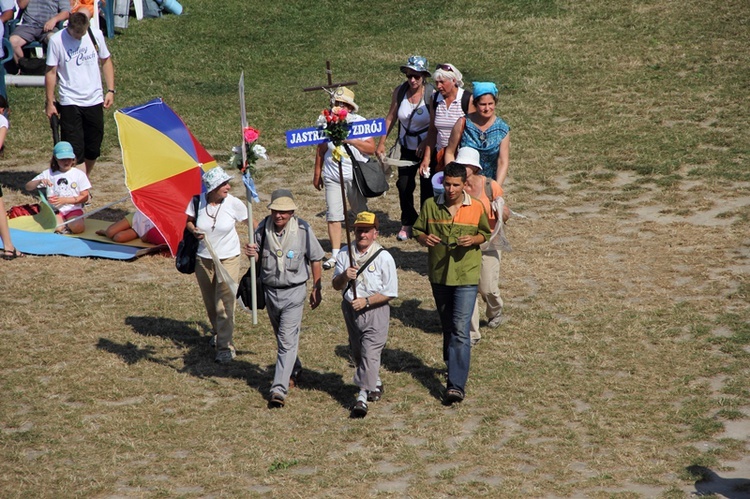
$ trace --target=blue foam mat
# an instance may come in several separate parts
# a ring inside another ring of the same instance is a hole
[[[131,246],[105,243],[45,232],[32,232],[15,229],[10,229],[11,237],[14,246],[23,253],[31,255],[61,255],[77,257],[95,257],[122,260],[130,260],[136,258],[139,248]]]

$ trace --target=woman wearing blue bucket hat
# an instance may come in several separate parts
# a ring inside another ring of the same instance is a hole
[[[495,114],[498,92],[497,86],[492,82],[472,82],[473,94],[473,99],[476,110],[459,119],[454,126],[450,136],[445,155],[446,165],[455,159],[455,152],[459,147],[470,147],[479,151],[481,164],[484,176],[496,180],[501,187],[507,175],[509,166],[510,126]]]
[[[385,151],[385,145],[387,137],[394,125],[398,124],[398,144],[400,148],[399,160],[412,163],[398,168],[397,186],[401,211],[401,229],[396,238],[403,242],[411,237],[411,227],[418,217],[414,204],[414,193],[416,186],[416,174],[423,156],[430,122],[429,104],[436,89],[425,80],[431,76],[427,59],[418,55],[412,55],[400,69],[407,79],[393,90],[391,103],[386,119],[387,134],[380,138],[375,153],[383,162]]]
[[[244,202],[231,195],[229,182],[233,177],[225,172],[219,165],[202,174],[202,180],[205,191],[196,199],[191,200],[184,212],[187,216],[186,229],[194,234],[200,242],[197,252],[195,273],[213,333],[210,344],[216,348],[215,362],[222,364],[230,363],[236,356],[236,351],[233,341],[234,317],[236,302],[235,294],[227,282],[219,278],[224,270],[234,282],[238,282],[240,274],[241,248],[240,238],[236,228],[236,223],[247,223],[248,213]],[[216,265],[212,252],[216,255],[222,267]]]

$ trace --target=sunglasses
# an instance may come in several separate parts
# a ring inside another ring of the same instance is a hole
[[[454,70],[454,68],[449,64],[438,64],[436,67],[437,69],[441,69],[449,72],[453,72]]]
[[[406,74],[405,76],[407,80],[413,79],[418,80],[423,78],[423,75],[421,74],[416,74],[410,73],[412,74]]]

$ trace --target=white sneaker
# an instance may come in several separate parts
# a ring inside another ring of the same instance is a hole
[[[487,326],[491,328],[495,328],[501,325],[505,321],[505,317],[502,314],[502,312],[500,312],[490,320],[488,322]]]
[[[234,346],[230,345],[228,350],[222,350],[217,352],[215,359],[216,362],[220,364],[227,364],[233,361],[236,357],[236,350]]]
[[[322,266],[324,270],[328,270],[334,267],[336,262],[336,260],[332,257],[324,262],[323,262]]]

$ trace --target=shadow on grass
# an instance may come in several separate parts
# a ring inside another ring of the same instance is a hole
[[[427,279],[428,265],[428,258],[427,251],[422,249],[414,251],[404,251],[397,247],[386,248],[392,256],[398,268],[405,271],[413,271]]]
[[[255,389],[267,400],[274,372],[243,360],[236,360],[226,365],[221,365],[214,362],[214,350],[209,344],[209,327],[204,323],[195,323],[160,317],[140,316],[130,316],[125,319],[125,324],[131,327],[135,332],[144,336],[156,336],[168,339],[183,352],[181,356],[183,368],[175,367],[174,361],[180,358],[159,355],[153,346],[139,347],[130,342],[120,344],[101,337],[96,347],[102,350],[115,354],[131,365],[143,360],[157,363],[200,378],[224,377],[245,380],[249,386]]]
[[[18,172],[6,171],[4,172],[0,172],[0,184],[8,190],[13,189],[21,192],[26,193],[25,184],[41,172],[35,171],[22,171]]]
[[[173,344],[183,351],[181,358],[184,367],[176,368],[174,363],[176,359],[158,355],[156,350],[152,345],[141,348],[131,342],[120,344],[104,338],[100,338],[97,348],[117,355],[127,363],[132,365],[142,360],[153,362],[200,378],[223,377],[245,380],[249,386],[256,389],[268,402],[275,368],[275,363],[264,368],[252,363],[236,359],[228,365],[219,365],[214,362],[214,349],[209,346],[210,327],[202,322],[197,323],[158,317],[129,316],[124,320],[136,333],[146,336],[157,336],[171,340]],[[353,403],[356,387],[345,383],[341,375],[333,373],[320,373],[303,368],[298,389],[307,390],[318,390],[327,393],[343,407],[348,410]],[[238,354],[244,353],[238,349]]]
[[[720,495],[729,499],[747,499],[750,495],[750,479],[740,478],[722,478],[717,473],[706,467],[698,465],[693,465],[686,468],[689,473],[698,478],[695,484],[696,494],[700,496],[716,495]]]
[[[437,400],[442,400],[443,385],[440,379],[440,370],[429,366],[425,365],[423,361],[412,353],[399,349],[393,349],[385,348],[381,355],[381,366],[390,372],[399,373],[407,373],[426,388],[431,396]],[[348,343],[347,345],[337,345],[335,348],[335,354],[341,358],[351,361]]]
[[[410,299],[402,301],[398,306],[391,305],[391,318],[399,320],[405,326],[415,328],[431,334],[442,334],[442,329],[439,317],[436,311],[427,311],[419,308],[422,302],[420,299]]]
[[[342,376],[339,374],[328,372],[323,373],[306,369],[303,367],[299,380],[298,388],[302,390],[315,390],[325,392],[345,409],[349,410],[355,401],[355,397],[358,392],[358,388],[354,385],[345,383]],[[275,369],[275,365],[271,365],[267,368],[271,373]]]

